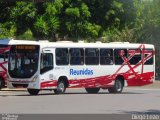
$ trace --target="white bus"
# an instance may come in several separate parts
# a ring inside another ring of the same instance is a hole
[[[40,90],[54,90],[55,94],[60,94],[65,93],[66,88],[85,88],[88,93],[98,93],[101,87],[103,89],[108,89],[109,93],[121,93],[124,86],[140,86],[150,84],[154,82],[155,74],[155,63],[154,46],[149,44],[118,43],[55,43],[57,42],[43,43],[35,42],[29,43],[30,42],[22,44],[12,45],[10,51],[8,69],[8,75],[9,83],[15,87],[21,86],[27,88],[29,93],[32,95],[37,95]]]

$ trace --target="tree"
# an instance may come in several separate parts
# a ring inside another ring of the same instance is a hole
[[[160,62],[159,64],[160,59],[159,57],[160,53],[160,49],[159,47],[160,43],[159,39],[160,39],[160,8],[159,10],[160,1],[158,0],[149,0],[141,1],[135,0],[135,5],[137,12],[137,17],[136,19],[135,26],[138,30],[136,31],[139,32],[139,41],[137,42],[149,43],[154,44],[156,49],[156,70],[159,70],[160,68]],[[159,72],[157,72],[158,74],[158,76],[160,76]]]
[[[48,2],[43,4],[44,10],[43,14],[38,15],[38,16],[34,24],[34,26],[36,33],[36,37],[40,39],[49,38],[53,40],[56,40],[56,36],[58,29],[59,31],[60,22],[58,17],[59,16],[57,15],[61,13],[61,9],[63,6],[62,1],[60,0],[56,0],[53,2]]]
[[[69,0],[65,0],[67,1],[63,1],[63,8],[61,10],[61,14],[59,14],[59,18],[61,22],[60,23],[60,31],[59,29],[60,36],[65,37],[63,36],[71,38],[72,40],[76,40],[76,41],[81,38],[86,38],[90,36],[91,37],[98,37],[99,28],[98,30],[97,27],[99,25],[97,25],[90,22],[89,19],[91,15],[91,14],[88,7],[83,1],[84,0],[77,0],[73,1]],[[92,24],[92,29],[91,27]],[[96,33],[95,31],[96,29]]]
[[[29,29],[32,31],[32,29],[35,19],[37,11],[36,7],[35,9],[35,4],[31,2],[16,2],[16,4],[12,9],[10,19],[15,23],[16,27],[16,36],[22,35],[24,33]]]
[[[16,4],[13,2],[0,1],[0,9],[1,7],[0,18],[1,18],[0,21],[0,39],[2,39],[12,37],[12,38],[15,37],[15,33],[16,29],[14,22],[10,20],[10,13],[12,9],[12,7]]]

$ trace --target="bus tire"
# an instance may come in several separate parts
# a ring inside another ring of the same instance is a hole
[[[88,92],[87,93],[95,94],[93,93],[98,93],[100,89],[101,88],[86,88],[84,89]]]
[[[27,89],[30,95],[38,95],[38,94],[40,90],[36,89]]]
[[[115,83],[113,87],[109,88],[108,89],[109,93],[122,93],[123,87],[124,87],[124,83],[122,79],[118,78],[115,80]]]
[[[62,80],[58,82],[57,89],[54,89],[55,94],[64,94],[66,89],[66,85],[65,81]]]
[[[0,79],[0,90],[5,86],[5,82],[4,81],[1,77]]]

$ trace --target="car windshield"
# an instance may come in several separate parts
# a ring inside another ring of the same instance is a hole
[[[35,74],[38,68],[39,51],[39,46],[37,45],[15,45],[11,47],[9,57],[9,64],[8,69],[9,73],[12,78],[29,78]]]

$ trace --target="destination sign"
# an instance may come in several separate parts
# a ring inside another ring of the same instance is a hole
[[[16,49],[20,49],[31,50],[35,50],[36,48],[36,46],[32,45],[16,45]]]

